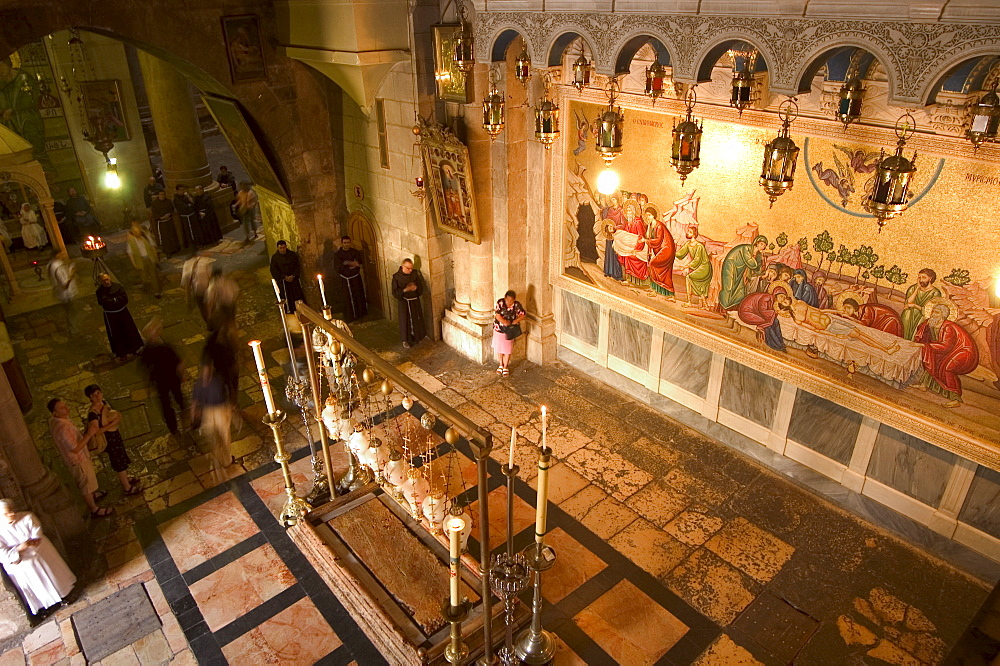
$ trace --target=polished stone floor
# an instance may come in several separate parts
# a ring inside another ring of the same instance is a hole
[[[409,351],[396,344],[393,325],[370,321],[355,327],[355,335],[428,389],[506,441],[512,424],[531,442],[539,441],[539,405],[550,408],[549,442],[557,462],[552,469],[550,539],[559,557],[545,579],[546,623],[560,638],[559,664],[942,663],[991,592],[985,581],[920,551],[882,527],[863,520],[751,458],[561,362],[542,367],[519,363],[508,379],[466,361],[441,344],[426,342]],[[35,629],[6,637],[0,663],[84,663],[69,617],[75,612],[128,585],[144,585],[163,627],[105,659],[104,664],[203,663],[379,663],[369,640],[273,518],[282,503],[281,485],[249,354],[243,360],[240,401],[245,416],[234,445],[237,461],[222,484],[211,476],[205,452],[197,438],[170,439],[136,362],[120,364],[108,353],[96,305],[87,294],[78,300],[82,334],[69,338],[57,308],[47,307],[7,318],[14,344],[36,398],[28,423],[45,460],[66,482],[70,480],[47,435],[44,402],[57,394],[83,409],[83,386],[97,381],[114,407],[126,413],[125,435],[144,494],[125,498],[102,460],[98,476],[117,515],[89,523],[95,547],[70,554],[80,580],[80,598]],[[259,243],[244,249],[231,243],[221,247],[218,259],[243,288],[239,319],[243,339],[261,338],[274,377],[287,357]],[[110,263],[132,295],[131,310],[140,325],[158,313],[169,323],[164,336],[181,350],[190,380],[205,337],[201,319],[187,309],[178,286],[180,260],[170,261],[162,300],[142,294],[114,246]],[[533,449],[522,444],[516,460],[524,472],[515,489],[515,541],[526,543],[533,529]],[[294,479],[308,491],[308,450],[302,433],[289,421],[285,440],[295,453]],[[500,545],[506,489],[498,486],[490,493],[494,546]],[[496,451],[489,470],[497,478],[502,451]]]

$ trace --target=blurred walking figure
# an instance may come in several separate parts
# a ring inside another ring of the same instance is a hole
[[[63,307],[69,332],[72,336],[76,333],[75,318],[72,302],[78,293],[78,284],[76,276],[76,268],[64,249],[55,254],[48,267],[49,276],[53,289],[53,294]]]
[[[192,404],[192,424],[198,424],[201,433],[210,442],[213,472],[220,483],[226,480],[225,468],[236,462],[232,455],[231,446],[230,428],[233,410],[225,381],[213,368],[212,363],[203,363],[200,368],[198,379],[194,385]]]
[[[149,294],[153,295],[157,298],[161,298],[161,285],[158,267],[158,252],[153,243],[146,235],[138,221],[132,221],[129,233],[127,237],[127,253],[133,266],[139,274],[145,290]]]
[[[236,209],[246,234],[245,243],[249,243],[257,237],[256,216],[258,205],[258,197],[252,187],[252,183],[248,182],[244,182],[240,184],[240,191],[237,193],[235,203]]]
[[[39,619],[43,610],[59,605],[72,590],[77,579],[51,542],[43,533],[40,523],[32,512],[16,513],[12,499],[0,499],[0,557],[4,569],[19,592],[34,619]]]
[[[127,306],[129,298],[122,285],[112,282],[109,274],[103,272],[99,277],[99,285],[95,293],[98,303],[104,311],[104,321],[109,342],[112,353],[120,360],[129,360],[142,346],[142,340],[133,318]]]
[[[225,275],[220,266],[213,266],[211,275],[205,295],[205,306],[208,317],[207,323],[209,330],[216,330],[223,327],[229,327],[236,328],[236,302],[239,295],[240,289],[236,281]]]
[[[204,321],[208,324],[209,318],[205,303],[205,295],[212,273],[212,267],[214,260],[204,251],[198,251],[184,263],[182,270],[181,285],[187,297],[187,303],[189,311],[193,303],[197,306]]]
[[[169,431],[175,436],[180,434],[178,427],[178,412],[182,420],[186,418],[185,411],[185,403],[181,387],[183,375],[183,361],[173,347],[162,338],[163,320],[157,316],[152,319],[143,330],[146,344],[140,357],[140,362],[146,372],[148,378],[158,397],[164,419]],[[174,409],[174,402],[177,406],[177,410]]]

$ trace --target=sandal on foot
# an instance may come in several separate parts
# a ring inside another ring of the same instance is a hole
[[[504,377],[508,377],[509,375],[509,369],[507,368],[502,368],[502,376]]]
[[[107,495],[107,491],[99,490],[94,492],[94,498],[95,502],[104,499]]]
[[[114,513],[114,509],[109,507],[102,507],[95,511],[91,512],[91,518],[101,518],[110,516]]]
[[[125,496],[134,496],[139,494],[142,492],[142,488],[140,484],[136,483],[132,483],[129,490],[125,491]]]
[[[138,478],[129,476],[128,479],[130,486],[132,486],[139,483],[141,481]]]
[[[496,368],[496,373],[498,374],[502,374],[504,369],[503,366],[498,366],[497,370]]]

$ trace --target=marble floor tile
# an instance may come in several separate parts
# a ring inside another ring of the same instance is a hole
[[[488,496],[489,502],[490,550],[505,542],[507,536],[506,515],[507,490],[506,486],[502,486],[492,491]],[[535,523],[535,508],[525,502],[519,497],[514,495],[513,528],[515,535]],[[469,510],[474,522],[474,533],[478,538],[479,505],[478,500],[470,505]]]
[[[610,539],[609,543],[634,563],[654,577],[661,577],[673,569],[685,559],[691,548],[670,536],[640,517]]]
[[[466,490],[476,487],[478,478],[478,470],[476,462],[459,451],[451,451],[443,456],[434,460],[431,465],[431,486],[436,489],[445,489],[449,497],[459,495]]]
[[[280,515],[282,509],[287,500],[282,471],[278,469],[251,481],[251,487],[266,505],[273,515]],[[312,471],[310,458],[307,456],[289,464],[298,497],[305,497],[312,490]]]
[[[692,546],[700,546],[722,527],[724,521],[720,517],[691,509],[681,513],[666,525],[665,530],[677,539]]]
[[[741,517],[727,524],[705,544],[706,548],[761,583],[769,582],[790,559],[796,549],[783,541]]]
[[[255,628],[223,647],[223,654],[231,664],[311,664],[315,663],[342,645],[342,641],[328,624],[310,599],[303,598]]]
[[[759,586],[741,572],[711,552],[701,548],[692,553],[689,557],[663,579],[670,589],[692,606],[711,619],[724,626],[729,625],[754,599]]]
[[[586,486],[578,492],[559,504],[560,508],[568,514],[579,521],[595,506],[608,497],[607,493],[595,485],[591,484]]]
[[[552,546],[561,562],[566,563],[566,566],[556,566],[545,573],[543,590],[546,601],[554,604],[558,603],[581,585],[601,572],[607,567],[606,563],[560,528],[557,528],[548,532],[546,536],[546,544]]]
[[[606,492],[620,501],[625,501],[653,480],[653,476],[610,450],[595,444],[578,450],[568,457],[565,464],[587,479],[602,487]]]
[[[625,529],[629,525],[639,519],[638,515],[623,504],[611,497],[607,497],[593,507],[580,519],[581,523],[599,537],[606,540]]]
[[[559,504],[574,495],[588,484],[588,480],[579,474],[565,463],[560,462],[555,464],[550,468],[548,481],[549,487],[549,501],[554,503]],[[533,479],[528,484],[537,492],[537,480]]]
[[[258,531],[257,526],[238,500],[230,491],[192,509],[183,515],[160,526],[159,531],[180,571],[184,572],[238,544]]]
[[[617,663],[635,665],[654,664],[687,633],[688,627],[626,579],[615,586],[577,614],[573,619],[580,628],[606,651]]]
[[[295,583],[295,578],[284,565],[270,544],[265,544],[190,585],[191,593],[201,610],[207,624],[214,631],[228,624]]]
[[[684,493],[661,481],[653,481],[638,492],[628,498],[626,504],[640,515],[661,528],[665,526],[691,504],[691,498]]]
[[[692,666],[717,666],[723,664],[730,666],[763,666],[763,662],[759,661],[746,649],[738,645],[726,634],[722,634],[693,662]]]
[[[557,636],[556,641],[556,651],[552,662],[552,666],[586,666],[587,662],[578,655],[570,648],[566,644],[562,639]],[[0,663],[0,666],[6,666],[8,665]]]

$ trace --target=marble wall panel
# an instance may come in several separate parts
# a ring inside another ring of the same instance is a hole
[[[570,292],[562,291],[562,319],[560,323],[562,331],[588,344],[596,347],[598,344],[600,305]]]
[[[637,321],[615,311],[610,311],[608,353],[633,365],[644,369],[648,368],[649,363],[652,333],[652,327]]]
[[[788,438],[844,465],[849,464],[862,419],[860,414],[803,390],[798,390],[796,396],[788,432]]]
[[[957,458],[954,454],[945,451],[917,438],[881,424],[867,472],[868,476],[917,500],[932,507],[938,507],[953,466]]]
[[[663,332],[664,340],[660,370],[660,377],[665,380],[700,397],[706,397],[709,379],[712,353],[707,349],[675,337]]]
[[[1000,539],[1000,473],[981,465],[977,470],[964,505],[959,515],[959,520]]]
[[[782,383],[777,379],[728,359],[725,362],[719,406],[765,427],[771,427]]]

